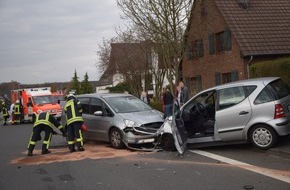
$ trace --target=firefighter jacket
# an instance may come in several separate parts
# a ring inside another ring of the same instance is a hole
[[[13,110],[14,108],[14,114],[17,115],[21,114],[21,107],[19,103],[17,103],[15,104]]]
[[[9,116],[8,109],[5,107],[2,108],[2,113],[3,117],[8,117]]]
[[[66,124],[69,125],[72,123],[77,122],[83,122],[82,114],[82,110],[80,102],[76,99],[71,99],[67,101],[64,107],[64,108],[66,115]]]
[[[41,112],[40,114],[36,116],[36,119],[34,123],[34,127],[35,127],[42,124],[50,127],[53,129],[53,125],[58,128],[61,132],[65,132],[64,131],[63,127],[57,119],[52,116],[47,112]]]

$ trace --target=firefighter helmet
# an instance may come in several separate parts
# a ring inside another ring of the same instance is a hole
[[[68,94],[67,99],[67,101],[74,99],[75,99],[75,96],[72,94]]]

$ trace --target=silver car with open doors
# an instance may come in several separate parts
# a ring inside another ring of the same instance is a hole
[[[218,145],[223,145],[233,143],[240,143],[251,142],[255,147],[266,150],[272,147],[278,139],[279,136],[284,136],[290,134],[290,88],[279,77],[267,77],[233,82],[217,86],[203,91],[197,94],[189,100],[186,104],[179,108],[178,102],[174,102],[174,112],[173,116],[166,119],[160,131],[162,138],[162,145],[164,149],[170,150],[175,148],[181,153],[183,153],[187,143],[195,147]]]

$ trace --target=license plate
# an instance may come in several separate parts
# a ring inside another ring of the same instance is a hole
[[[141,143],[149,143],[154,142],[154,141],[153,137],[152,139],[142,139],[137,142]]]

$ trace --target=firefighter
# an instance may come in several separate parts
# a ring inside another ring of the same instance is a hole
[[[17,99],[13,109],[14,116],[14,120],[13,123],[16,124],[20,124],[21,118],[21,113],[22,115],[20,101],[18,100]]]
[[[45,131],[45,136],[42,145],[42,154],[46,154],[50,153],[49,148],[50,143],[52,135],[53,134],[57,134],[53,129],[53,125],[59,129],[62,133],[62,134],[65,138],[65,131],[63,127],[57,119],[52,116],[47,112],[42,112],[38,115],[37,115],[33,126],[33,130],[28,146],[28,156],[33,156],[33,151],[37,141],[40,140],[41,140],[41,135],[40,135],[42,131]]]
[[[2,110],[3,122],[3,126],[7,125],[7,121],[9,117],[8,109],[7,108],[5,102],[2,102]]]
[[[71,153],[76,151],[75,146],[76,144],[77,150],[78,151],[84,151],[83,144],[83,138],[81,130],[81,127],[83,123],[82,112],[82,108],[80,102],[76,99],[74,95],[70,94],[67,97],[66,103],[64,107],[64,110],[66,115],[67,135],[68,147]]]

